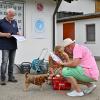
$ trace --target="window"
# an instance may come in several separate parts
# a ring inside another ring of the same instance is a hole
[[[95,24],[87,24],[86,27],[86,42],[95,42]]]
[[[4,0],[0,0],[0,19],[4,18],[6,14],[6,9],[9,8],[14,8],[16,13],[15,20],[17,21],[19,32],[21,32],[24,36],[24,2],[20,2],[20,0],[19,1],[18,3],[18,0],[17,1],[15,0],[9,1],[4,3]]]

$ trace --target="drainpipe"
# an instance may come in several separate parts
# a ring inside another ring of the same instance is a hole
[[[53,14],[53,51],[55,47],[55,20],[56,14],[62,1],[63,0],[57,0],[57,4]]]

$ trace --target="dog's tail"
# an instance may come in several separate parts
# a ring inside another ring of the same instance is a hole
[[[29,78],[28,77],[29,72],[26,72],[25,74],[25,78]]]

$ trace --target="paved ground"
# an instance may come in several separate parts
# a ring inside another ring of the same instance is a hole
[[[0,100],[74,100],[72,99],[77,100],[100,100],[100,78],[99,81],[95,84],[97,84],[97,87],[95,91],[92,91],[94,92],[90,94],[82,97],[70,97],[66,95],[66,92],[69,92],[69,90],[65,91],[57,91],[53,90],[51,86],[46,84],[44,85],[42,90],[39,90],[41,89],[37,86],[33,85],[31,85],[28,92],[26,92],[23,90],[24,86],[24,75],[22,74],[16,74],[16,78],[18,79],[18,83],[10,83],[8,82],[6,86],[0,86]],[[100,61],[97,61],[97,63],[100,69]],[[82,86],[82,88],[85,88],[85,86]]]

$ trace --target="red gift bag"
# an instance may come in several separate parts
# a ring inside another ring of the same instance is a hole
[[[59,76],[56,76],[52,78],[52,85],[54,90],[67,90],[71,89],[71,85],[68,81],[67,83],[67,79],[66,81],[63,77]]]

